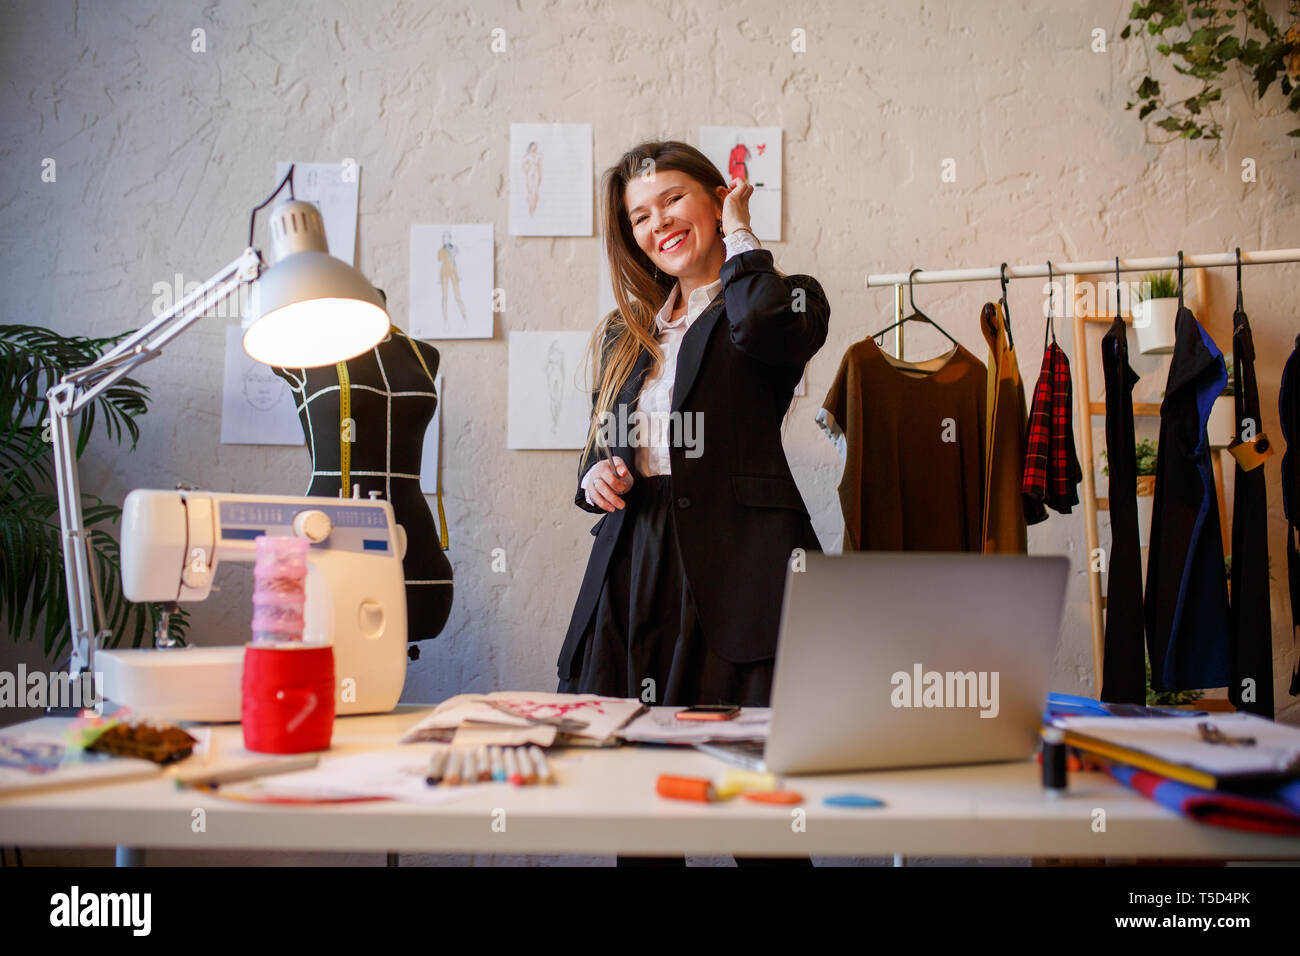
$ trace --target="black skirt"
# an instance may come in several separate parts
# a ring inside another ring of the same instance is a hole
[[[735,664],[714,655],[705,641],[680,556],[669,475],[639,478],[625,497],[627,511],[596,606],[575,659],[575,677],[559,682],[558,692],[633,698],[655,705],[734,704],[745,706],[769,706],[774,660]],[[727,567],[710,567],[711,575],[727,575]],[[712,586],[711,579],[695,582],[696,587]]]

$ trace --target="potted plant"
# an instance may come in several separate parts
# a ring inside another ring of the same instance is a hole
[[[1139,529],[1139,544],[1143,547],[1148,546],[1156,476],[1156,467],[1158,451],[1158,442],[1148,439],[1142,439],[1136,443],[1136,491],[1137,517]],[[1108,464],[1101,469],[1104,475],[1109,476]],[[1102,450],[1102,457],[1106,458],[1106,452]]]
[[[1210,447],[1216,450],[1228,447],[1234,439],[1236,430],[1235,413],[1235,363],[1229,363],[1228,374],[1224,390],[1213,404],[1207,420],[1207,434]]]
[[[1172,272],[1146,274],[1138,289],[1139,301],[1132,306],[1133,323],[1140,352],[1144,354],[1167,354],[1173,351],[1175,336],[1175,322],[1178,310],[1177,285]]]
[[[1145,662],[1146,688],[1145,693],[1147,706],[1186,707],[1191,706],[1202,700],[1205,695],[1199,690],[1163,691],[1155,691],[1152,686],[1150,661],[1148,656]]]
[[[46,657],[52,659],[66,651],[70,642],[69,613],[46,392],[66,372],[86,366],[124,336],[109,338],[66,337],[46,328],[22,325],[0,325],[0,540],[0,614],[13,640],[42,638]],[[83,492],[82,503],[94,566],[104,600],[105,626],[113,633],[108,645],[115,647],[129,634],[133,647],[152,637],[159,613],[155,606],[128,603],[121,591],[118,543],[106,526],[120,521],[121,508]],[[75,454],[79,458],[96,431],[121,444],[126,437],[133,449],[139,434],[136,419],[147,411],[147,387],[128,376],[98,395],[74,427]],[[182,639],[188,624],[184,613],[172,615],[169,622],[173,636]]]
[[[1158,442],[1150,439],[1143,439],[1136,443],[1137,485],[1137,513],[1139,529],[1139,544],[1144,547],[1148,545],[1152,516],[1158,452]]]

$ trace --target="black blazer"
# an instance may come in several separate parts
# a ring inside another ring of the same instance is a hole
[[[713,652],[731,663],[749,663],[774,658],[787,565],[793,549],[822,550],[784,454],[780,427],[805,364],[827,340],[830,307],[820,284],[809,275],[778,276],[769,249],[740,252],[720,267],[721,291],[686,331],[679,348],[671,410],[699,415],[704,427],[695,433],[701,454],[692,458],[678,442],[670,448],[672,498],[681,557],[706,641]],[[574,501],[581,509],[604,515],[591,530],[596,539],[557,666],[561,680],[573,677],[573,661],[581,659],[580,641],[592,617],[614,547],[626,522],[627,508],[609,512],[588,503],[579,483]],[[644,349],[617,397],[614,414],[632,416],[651,358]],[[612,447],[639,480],[632,446]],[[579,464],[578,482],[601,455],[593,449]]]

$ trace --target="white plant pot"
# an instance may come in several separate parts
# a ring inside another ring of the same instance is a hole
[[[1167,354],[1173,351],[1175,339],[1175,322],[1178,311],[1178,300],[1174,298],[1161,298],[1141,301],[1132,307],[1133,325],[1137,335],[1139,351],[1143,354]]]
[[[1141,547],[1148,547],[1149,543],[1154,497],[1149,495],[1140,495],[1136,497],[1137,513],[1137,518],[1139,533],[1139,543]]]
[[[1221,395],[1213,404],[1207,420],[1207,429],[1209,445],[1214,449],[1226,448],[1231,443],[1235,436],[1235,400],[1233,396],[1227,395]]]

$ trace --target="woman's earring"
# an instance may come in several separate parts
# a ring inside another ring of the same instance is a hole
[[[723,233],[722,219],[720,217],[717,221],[717,233],[721,236]]]

